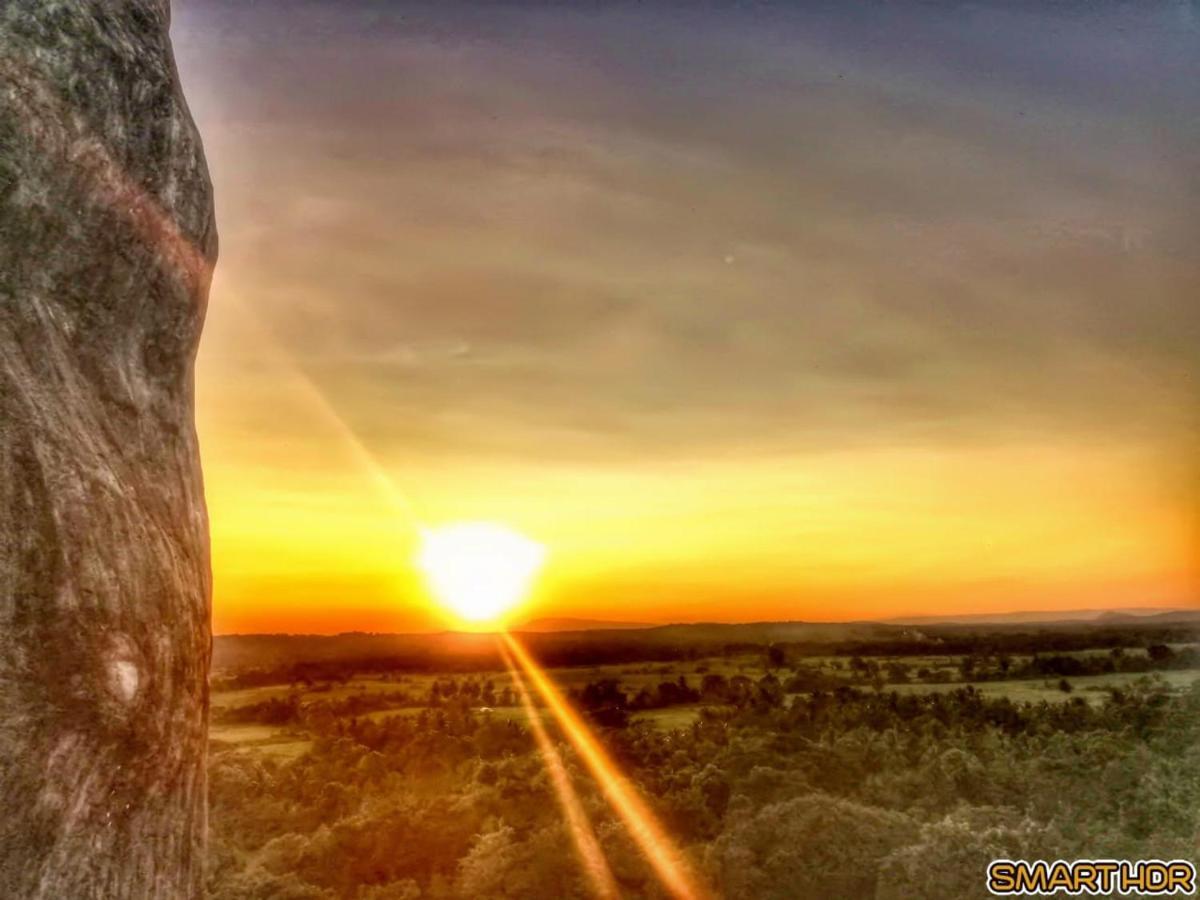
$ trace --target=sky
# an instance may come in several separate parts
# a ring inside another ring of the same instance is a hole
[[[437,3],[175,0],[172,32],[184,89],[203,136],[215,187],[221,250],[197,367],[197,412],[212,528],[216,632],[406,630],[443,627],[414,564],[418,528],[462,521],[500,522],[546,545],[546,566],[520,615],[647,621],[831,620],[1033,609],[1200,605],[1200,52],[1200,7],[1193,3]]]

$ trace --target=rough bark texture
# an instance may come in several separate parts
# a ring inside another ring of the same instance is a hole
[[[192,369],[216,247],[210,185],[200,143],[180,92],[169,41],[168,0],[0,0],[0,896],[19,898],[183,898],[200,896],[203,861],[210,577],[207,527],[193,418]]]

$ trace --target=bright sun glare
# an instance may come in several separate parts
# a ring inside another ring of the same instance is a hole
[[[543,545],[507,527],[484,522],[464,522],[422,529],[417,564],[424,574],[434,595],[443,605],[463,619],[474,623],[496,620],[524,598],[545,557],[545,549]]]

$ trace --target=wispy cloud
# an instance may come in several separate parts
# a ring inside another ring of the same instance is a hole
[[[1183,7],[1160,5],[789,7],[651,4],[588,7],[517,4],[232,3],[190,0],[174,25],[185,79],[210,150],[223,228],[223,260],[200,377],[235,381],[256,351],[222,309],[220,284],[237,285],[317,385],[385,458],[573,462],[735,458],[750,468],[772,457],[889,448],[1074,446],[1080,457],[1132,447],[1163,460],[1162,473],[1187,469],[1200,424],[1197,191],[1197,24]],[[1129,471],[1152,492],[1167,474]]]

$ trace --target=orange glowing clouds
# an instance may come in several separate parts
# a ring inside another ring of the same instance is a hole
[[[1187,604],[1195,598],[1194,527],[1154,454],[1138,447],[1006,446],[746,454],[733,459],[666,463],[627,460],[592,464],[412,460],[368,469],[358,462],[360,451],[300,388],[278,407],[307,424],[309,436],[297,436],[282,457],[270,449],[276,424],[261,433],[219,431],[220,403],[201,409],[216,575],[217,630],[401,630],[439,626],[429,613],[434,591],[416,563],[421,551],[413,521],[378,485],[384,478],[401,483],[431,521],[488,520],[534,536],[550,550],[529,608],[535,614],[660,621],[809,618],[826,620],[903,614],[1099,606]]]

